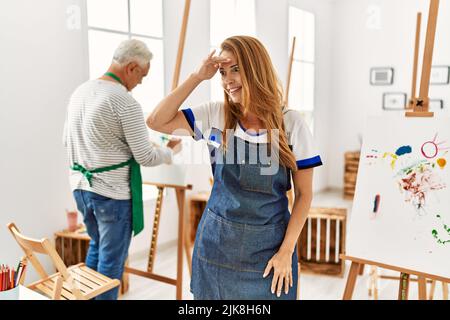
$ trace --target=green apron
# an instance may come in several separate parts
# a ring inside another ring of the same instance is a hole
[[[110,171],[117,169],[130,165],[130,185],[132,200],[132,224],[134,236],[135,236],[143,230],[144,226],[143,210],[142,189],[142,179],[141,175],[140,166],[133,157],[129,160],[115,165],[96,169],[88,170],[76,162],[71,168],[72,170],[81,172],[87,180],[90,186],[92,186],[91,180],[94,173],[99,173],[103,172]]]

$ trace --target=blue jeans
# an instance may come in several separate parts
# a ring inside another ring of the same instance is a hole
[[[132,213],[131,200],[116,200],[91,192],[77,189],[73,193],[78,209],[82,214],[84,223],[87,229],[87,232],[91,239],[86,259],[86,265],[90,268],[97,271],[106,276],[113,279],[121,279],[123,273],[125,261],[127,257],[132,234]],[[118,296],[118,286],[96,297],[95,300],[116,300]]]

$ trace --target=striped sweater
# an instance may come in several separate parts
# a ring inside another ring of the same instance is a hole
[[[125,87],[119,83],[95,78],[79,86],[72,95],[69,102],[64,130],[63,142],[66,149],[70,166],[76,162],[89,170],[113,165],[126,161],[132,157],[142,166],[154,166],[164,163],[172,163],[172,149],[153,146],[150,141],[141,106],[127,91]],[[120,200],[130,199],[129,174],[129,166],[111,171],[93,174],[92,188],[86,179],[80,172],[70,170],[70,184],[72,190],[79,189],[91,191],[110,198]]]

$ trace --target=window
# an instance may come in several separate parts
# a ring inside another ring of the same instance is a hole
[[[295,35],[296,43],[291,73],[291,77],[289,95],[289,107],[293,109],[301,111],[307,124],[313,133],[314,120],[313,117],[314,108],[315,80],[315,17],[312,13],[293,7],[289,7],[289,38],[290,48],[292,45],[292,40]]]
[[[219,47],[223,40],[232,35],[245,35],[256,36],[255,28],[255,0],[229,0],[225,1],[221,0],[210,0],[210,43],[211,51],[215,49],[218,54],[219,52]],[[223,91],[221,83],[220,75],[218,72],[215,77],[211,80],[211,100],[216,101],[223,101]]]
[[[90,79],[99,78],[107,69],[111,62],[114,51],[120,42],[127,39],[134,38],[145,42],[153,55],[149,75],[143,79],[142,84],[133,89],[132,94],[142,106],[144,113],[150,112],[155,105],[164,97],[163,20],[163,5],[162,0],[87,0],[88,33],[89,51],[89,69]]]

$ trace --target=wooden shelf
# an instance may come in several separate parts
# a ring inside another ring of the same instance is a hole
[[[355,189],[359,163],[360,154],[359,150],[354,152],[345,152],[345,160],[344,183],[344,198],[350,200],[354,198]]]

